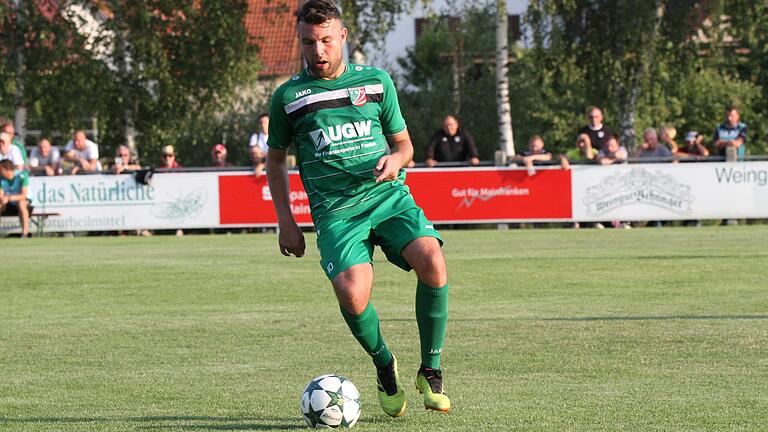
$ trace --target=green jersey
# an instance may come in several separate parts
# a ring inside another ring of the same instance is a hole
[[[0,178],[0,189],[2,189],[6,195],[16,195],[22,193],[24,187],[29,187],[29,173],[24,170],[19,171],[15,171],[13,178],[9,180],[4,178]]]
[[[386,137],[402,132],[406,129],[392,80],[385,71],[372,67],[347,64],[345,72],[334,80],[315,79],[306,69],[277,88],[271,100],[269,148],[284,149],[294,142],[300,175],[310,202],[311,212],[315,224],[350,217],[364,212],[395,193],[407,193],[409,189],[404,185],[405,171],[401,170],[397,180],[376,183],[373,171],[379,159],[390,152]]]

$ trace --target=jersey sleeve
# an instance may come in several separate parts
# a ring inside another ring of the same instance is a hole
[[[30,182],[29,178],[29,174],[27,171],[23,171],[19,173],[20,186],[23,187],[29,187]]]
[[[270,104],[270,124],[267,144],[270,148],[281,149],[285,149],[292,143],[292,126],[285,109],[283,101],[283,96],[285,92],[284,87],[279,87],[273,95]]]
[[[391,78],[387,73],[382,71],[382,82],[384,89],[382,104],[382,109],[380,119],[384,134],[390,136],[401,132],[406,129],[406,123],[401,113],[398,99],[395,87]]]

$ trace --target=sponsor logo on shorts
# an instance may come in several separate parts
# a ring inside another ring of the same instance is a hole
[[[331,274],[334,268],[332,261],[327,265],[326,270],[327,268],[327,273]]]
[[[434,229],[434,225],[430,224],[428,224],[424,226],[426,227],[424,228],[429,229]]]

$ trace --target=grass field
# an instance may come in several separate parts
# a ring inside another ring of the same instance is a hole
[[[363,413],[355,431],[763,431],[768,430],[768,225],[692,229],[444,231],[451,283],[450,319],[444,361],[446,388],[456,407],[449,415],[425,412],[411,382],[418,366],[418,339],[413,310],[414,277],[377,258],[374,298],[388,343],[398,356],[410,403],[407,416],[392,421],[377,406],[373,367],[346,328],[319,264],[312,234],[308,236],[308,255],[302,259],[281,257],[273,234],[136,238],[48,238],[0,241],[3,257],[0,291],[0,431],[253,431],[305,429],[298,411],[298,396],[309,378],[325,373],[340,373],[351,379],[362,392]]]

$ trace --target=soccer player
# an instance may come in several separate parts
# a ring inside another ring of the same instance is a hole
[[[323,270],[333,286],[343,317],[356,339],[371,357],[377,369],[378,397],[383,410],[392,417],[404,415],[406,407],[406,398],[399,380],[396,360],[383,339],[377,313],[369,300],[373,282],[372,254],[375,245],[380,246],[391,262],[407,271],[414,269],[418,279],[416,294],[416,313],[421,345],[421,364],[416,377],[416,386],[423,395],[425,408],[447,412],[451,402],[443,392],[440,358],[443,347],[447,317],[448,284],[441,237],[417,205],[404,182],[406,165],[413,157],[413,148],[390,75],[379,69],[347,63],[341,58],[347,32],[340,19],[340,12],[331,0],[308,0],[297,13],[297,29],[306,68],[278,87],[272,98],[270,110],[271,127],[268,141],[267,176],[279,224],[279,246],[282,255],[302,257],[306,248],[304,237],[291,212],[287,176],[286,149],[292,141],[295,145],[301,179],[309,198]]]

